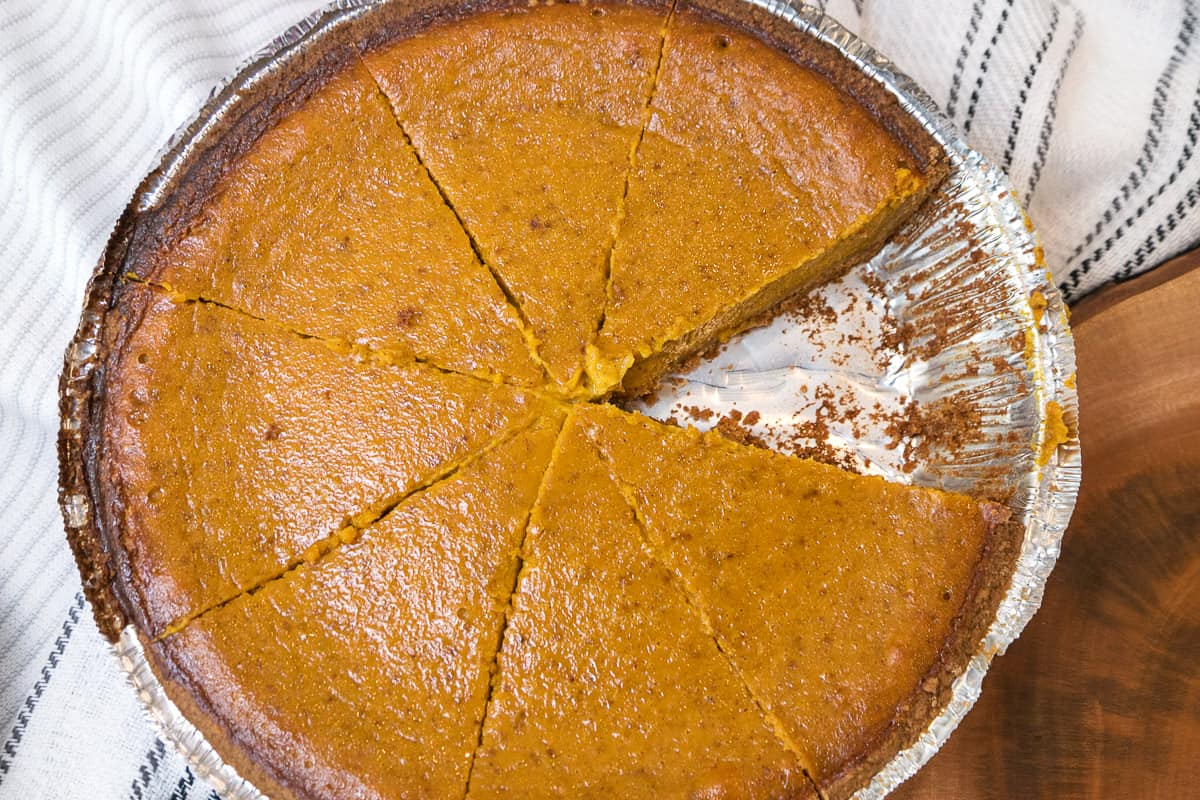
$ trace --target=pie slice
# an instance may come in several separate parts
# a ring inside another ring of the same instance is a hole
[[[669,28],[651,116],[629,184],[625,215],[613,255],[609,298],[602,329],[587,355],[587,375],[595,394],[616,391],[635,396],[651,390],[666,370],[746,327],[795,292],[826,281],[875,252],[922,201],[944,172],[931,154],[933,145],[924,134],[898,138],[852,97],[838,90],[820,73],[796,63],[823,59],[810,37],[791,29],[790,57],[755,37],[708,20],[690,4],[681,4]],[[901,116],[894,99],[865,98],[881,116]]]
[[[415,493],[364,532],[359,540],[200,617],[149,649],[173,693],[197,704],[202,728],[227,760],[264,780],[256,785],[274,797],[461,798],[478,736],[506,603],[516,578],[517,550],[563,415],[554,414],[511,436],[438,483]]]
[[[794,756],[785,748],[681,590],[676,578],[650,555],[631,510],[584,431],[569,419],[531,516],[523,551],[524,561],[498,661],[499,667],[469,785],[468,798],[595,798],[816,797]]]
[[[579,416],[636,508],[657,553],[689,589],[710,620],[721,646],[800,752],[805,766],[825,796],[841,797],[858,788],[941,709],[949,683],[979,640],[1010,574],[1004,509],[960,495],[898,485],[759,449],[734,444],[716,435],[671,427],[608,407],[588,406]]]
[[[585,347],[594,335],[603,311],[608,260],[616,230],[631,153],[641,130],[667,14],[635,6],[602,3],[594,5],[557,4],[474,15],[407,39],[367,57],[365,61],[389,97],[404,130],[474,238],[483,257],[523,311],[537,339],[540,356],[554,382],[570,390],[580,381]]]
[[[476,260],[467,237],[401,133],[383,95],[365,68],[353,63],[267,133],[230,170],[181,240],[154,252],[128,268],[140,278],[165,284],[186,295],[200,296],[278,321],[306,333],[415,354],[442,367],[472,374],[502,375],[528,385],[542,378],[525,342],[519,318],[485,268]]]
[[[127,292],[111,325],[105,369],[107,389],[97,463],[98,507],[106,537],[120,537],[109,546],[127,575],[126,598],[143,629],[155,637],[177,619],[203,610],[287,567],[313,545],[348,524],[350,515],[380,510],[405,493],[434,478],[508,428],[523,424],[550,404],[523,389],[439,371],[420,364],[357,363],[318,340],[306,339],[236,312],[203,303],[178,303],[164,293],[136,286]]]

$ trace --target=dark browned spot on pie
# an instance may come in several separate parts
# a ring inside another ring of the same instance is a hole
[[[400,327],[405,328],[409,328],[415,326],[422,316],[422,310],[414,308],[406,308],[400,310],[397,314],[397,322]]]
[[[718,49],[726,49],[730,47],[732,43],[731,39],[727,35],[721,34],[715,38],[715,44]]]
[[[264,441],[276,441],[280,436],[283,430],[275,423],[270,423],[263,435]]]

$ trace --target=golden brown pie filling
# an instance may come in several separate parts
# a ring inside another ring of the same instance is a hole
[[[81,474],[97,517],[72,538],[101,627],[110,638],[132,623],[168,693],[228,761],[273,798],[525,797],[843,797],[855,792],[939,711],[1008,583],[1014,533],[998,505],[960,495],[892,484],[625,413],[606,401],[651,390],[663,374],[756,321],[783,300],[871,255],[909,216],[945,173],[932,141],[914,130],[883,90],[844,79],[853,71],[816,42],[735,1],[473,5],[423,0],[334,67],[324,64],[288,109],[197,183],[174,223],[106,267],[101,345],[82,453],[64,453],[64,475]]]

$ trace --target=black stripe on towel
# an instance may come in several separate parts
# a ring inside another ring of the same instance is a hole
[[[1165,113],[1175,75],[1181,64],[1185,61],[1194,42],[1197,24],[1197,10],[1195,0],[1185,0],[1183,18],[1167,65],[1158,80],[1154,89],[1149,123],[1140,153],[1126,179],[1099,219],[1066,259],[1066,266],[1075,261],[1100,234],[1105,226],[1111,223],[1141,185],[1157,156],[1157,151],[1162,142]]]
[[[994,32],[984,52],[978,68],[978,74],[970,96],[963,124],[963,135],[969,134],[988,69],[989,63],[993,55],[998,43],[1006,28],[1010,13],[1015,0],[1006,0],[1006,5],[1002,10]]]
[[[1031,172],[1025,196],[1025,202],[1027,206],[1031,204],[1033,194],[1040,181],[1042,171],[1047,159],[1054,125],[1056,117],[1059,92],[1084,29],[1084,19],[1077,11],[1071,39],[1064,54],[1059,70],[1048,101]]]
[[[137,771],[137,775],[131,783],[130,800],[144,800],[145,791],[153,777],[157,772],[166,754],[166,747],[162,739],[156,737],[154,744],[144,757]]]
[[[167,800],[187,800],[191,789],[195,782],[195,777],[190,768],[185,768],[184,774],[178,781],[174,790]]]
[[[967,30],[964,37],[964,41],[955,64],[954,72],[952,76],[946,108],[946,116],[953,119],[955,114],[965,65],[979,28],[986,0],[974,0]]]
[[[1137,221],[1147,214],[1184,173],[1195,153],[1200,137],[1200,86],[1198,86],[1193,102],[1193,106],[1180,155],[1168,176],[1145,199],[1133,212],[1125,218],[1112,234],[1071,272],[1065,283],[1070,291],[1075,290],[1092,265],[1110,251],[1113,247]],[[1190,209],[1185,199],[1183,206],[1178,208],[1178,217],[1173,210],[1164,221],[1157,226],[1151,238],[1160,241],[1177,226],[1179,221]],[[1124,264],[1120,277],[1129,277],[1137,264],[1137,257]],[[1149,249],[1141,254],[1142,264],[1157,245],[1152,244]]]
[[[1006,172],[1011,168],[1017,142],[1023,122],[1025,106],[1039,70],[1056,33],[1061,16],[1059,7],[1055,5],[1045,34],[1026,72],[1019,94],[1019,98],[1012,115],[1005,149],[1000,160],[1001,169]]]
[[[33,717],[35,711],[58,666],[61,662],[67,644],[70,640],[78,623],[84,604],[84,597],[82,593],[77,593],[57,638],[34,686],[21,705],[14,726],[0,751],[0,785],[10,771],[20,744]]]
[[[1167,216],[1143,242],[1114,278],[1116,282],[1126,280],[1145,270],[1149,258],[1166,238],[1200,202],[1200,183],[1190,187],[1185,195],[1167,215]]]

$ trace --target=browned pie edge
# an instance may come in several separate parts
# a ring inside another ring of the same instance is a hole
[[[251,750],[232,732],[218,722],[206,697],[202,686],[191,680],[175,664],[166,642],[155,643],[143,632],[139,630],[137,636],[152,672],[173,704],[201,733],[207,742],[239,775],[272,800],[308,800],[307,796],[299,794],[251,756]]]
[[[864,787],[900,752],[913,744],[946,707],[953,695],[953,683],[966,669],[982,643],[1010,586],[1024,537],[1024,527],[1005,507],[984,500],[979,504],[989,531],[962,605],[953,622],[952,629],[938,657],[909,695],[899,706],[891,723],[878,734],[859,756],[846,762],[836,774],[825,776],[816,783],[825,800],[845,800]]]
[[[264,134],[363,53],[439,25],[489,11],[520,11],[532,5],[524,0],[417,0],[389,4],[349,21],[333,20],[331,11],[315,23],[319,44],[286,45],[266,76],[246,88],[227,87],[213,97],[183,135],[195,138],[204,126],[203,146],[189,156],[180,172],[168,176],[160,166],[146,176],[114,228],[86,290],[80,323],[66,354],[60,382],[59,499],[70,544],[100,632],[115,643],[124,627],[135,624],[153,670],[171,699],[239,773],[275,797],[296,796],[263,771],[213,719],[145,635],[145,620],[125,592],[129,572],[120,541],[121,504],[103,481],[100,447],[107,373],[120,361],[123,344],[142,316],[144,304],[124,276],[129,266],[182,236],[228,170]],[[862,755],[820,786],[827,798],[846,797],[866,784],[896,753],[913,742],[949,701],[951,683],[965,668],[987,630],[1011,579],[1023,531],[1014,521],[997,524],[974,579],[971,594],[940,657],[889,726]],[[847,92],[906,146],[932,186],[948,172],[943,150],[885,87],[868,77],[832,47],[767,12],[738,0],[680,0],[678,8],[754,34]],[[84,497],[88,506],[79,525],[72,524],[71,497]],[[161,202],[141,209],[138,203],[165,179]],[[663,10],[671,8],[671,0],[629,0],[636,5]],[[592,0],[591,5],[617,5],[619,0]],[[78,359],[73,356],[93,345],[96,352]],[[215,121],[215,110],[228,105]]]
[[[833,46],[798,28],[790,22],[744,0],[680,0],[676,12],[690,12],[707,19],[733,27],[757,37],[786,55],[793,61],[822,75],[835,87],[849,95],[908,150],[914,161],[913,165],[931,187],[936,187],[948,173],[945,151],[917,119],[905,111],[896,95],[880,82],[866,74]]]

